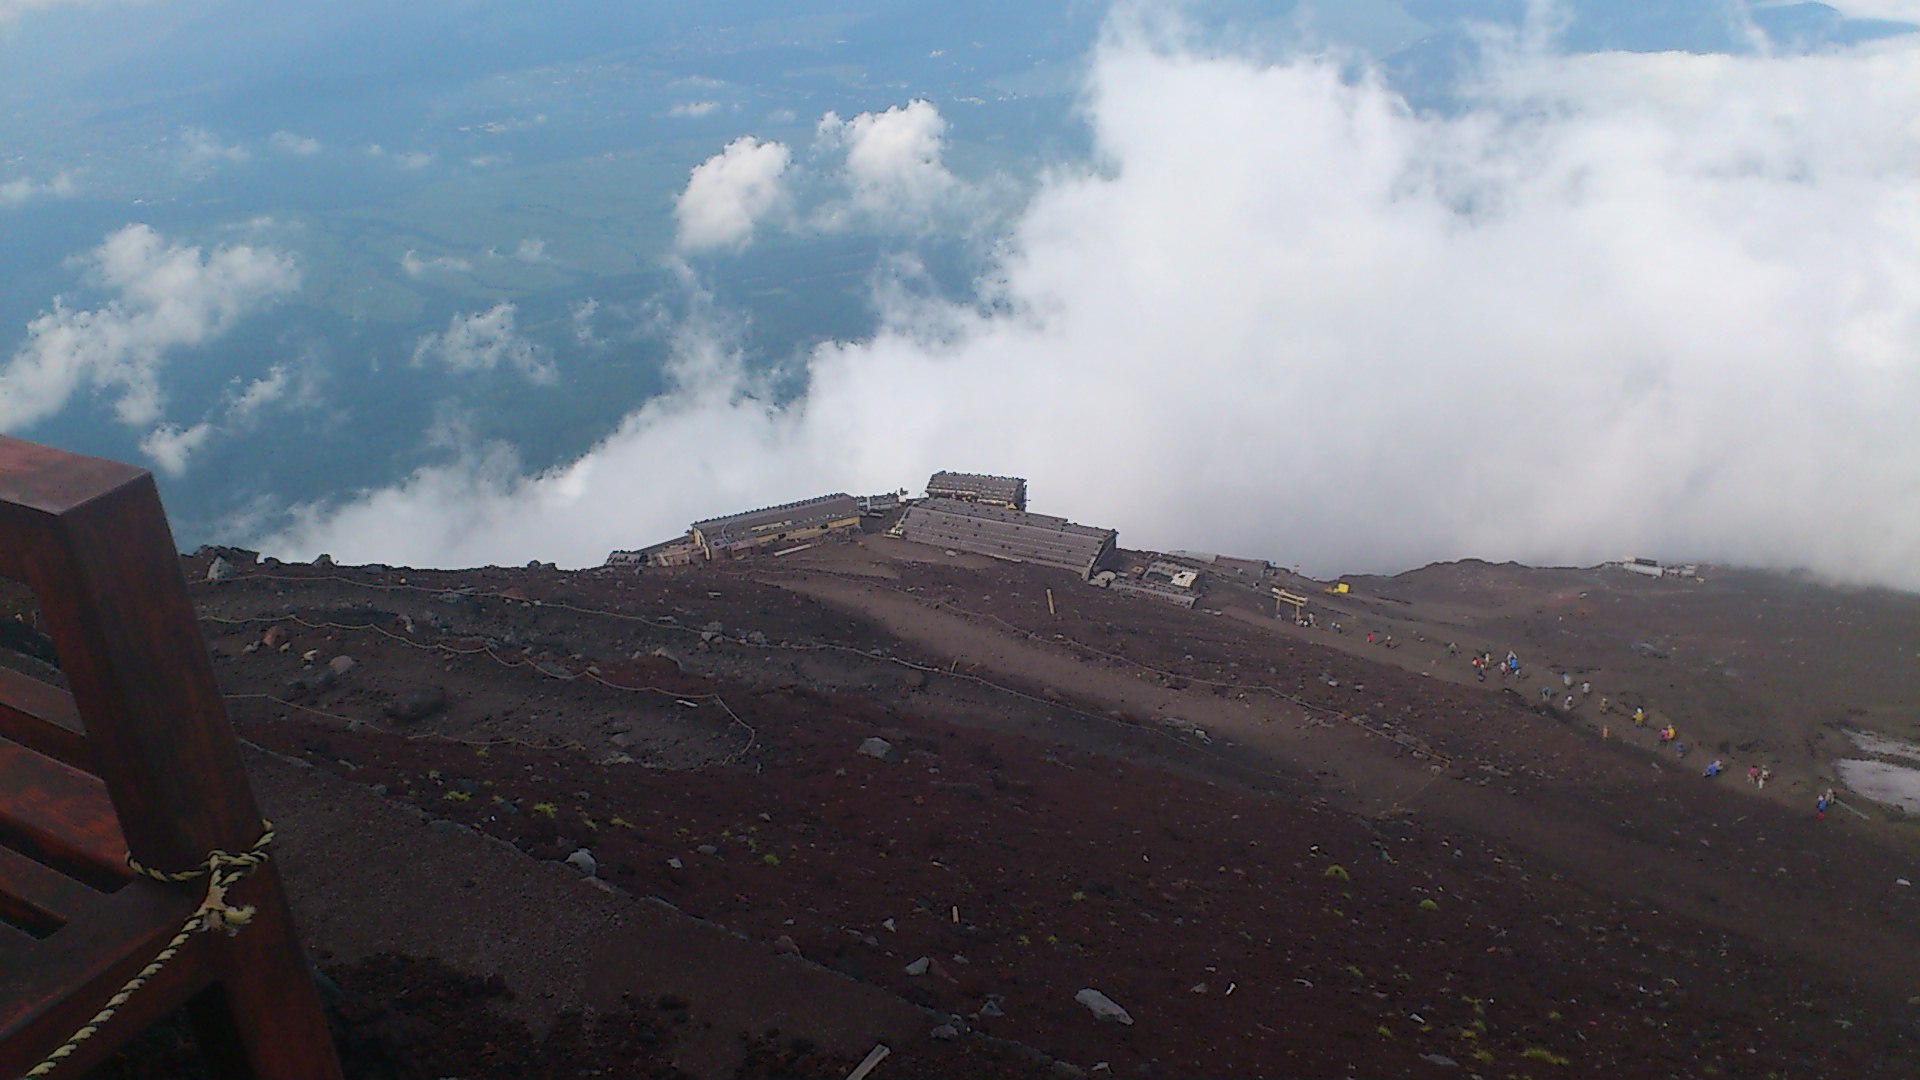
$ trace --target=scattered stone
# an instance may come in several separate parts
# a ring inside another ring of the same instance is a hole
[[[923,956],[905,966],[904,971],[911,976],[921,976],[926,974],[931,965],[931,958]]]
[[[1083,988],[1075,996],[1076,1001],[1089,1009],[1097,1019],[1103,1022],[1113,1022],[1131,1026],[1135,1022],[1127,1011],[1099,990],[1091,988]]]
[[[765,646],[769,644],[769,640],[766,634],[760,631],[755,630],[750,632],[746,635],[746,641],[750,644],[757,646]]]
[[[536,665],[537,671],[552,678],[567,680],[574,678],[574,673],[563,665],[556,662],[547,661]]]
[[[680,870],[684,869],[684,865],[681,859],[677,857],[670,857],[667,861],[669,867],[675,870]]]
[[[717,635],[724,632],[724,628],[722,623],[718,621],[712,621],[703,626],[703,632],[712,633]]]
[[[211,582],[222,582],[230,580],[236,576],[236,571],[232,564],[223,556],[216,556],[208,568],[206,579]]]
[[[344,655],[333,657],[328,664],[329,671],[335,675],[345,675],[354,669],[356,663],[351,657]]]
[[[632,746],[636,740],[633,735],[627,732],[621,732],[611,736],[609,741],[613,746],[621,748],[628,748]]]
[[[1458,1068],[1458,1062],[1445,1055],[1434,1053],[1421,1054],[1422,1059],[1436,1066],[1447,1068]]]
[[[1210,992],[1209,984],[1203,981],[1189,988],[1189,992],[1193,994],[1204,995]]]
[[[930,1034],[935,1041],[952,1041],[959,1039],[960,1033],[953,1024],[942,1024],[933,1028]]]
[[[631,755],[621,752],[614,752],[603,756],[596,761],[597,765],[606,766],[630,765],[635,763],[635,759]]]
[[[891,743],[877,736],[866,738],[859,746],[858,753],[884,761],[890,760],[893,748]]]
[[[802,951],[791,936],[782,934],[774,941],[774,949],[777,954],[800,956]]]
[[[697,853],[708,856],[714,856],[718,854],[719,849],[715,845],[709,844],[701,844],[696,849]]]
[[[423,720],[444,710],[448,702],[446,691],[442,688],[434,687],[404,694],[384,709],[385,714],[396,721],[407,723]]]
[[[1903,877],[1894,879],[1896,886],[1905,887],[1911,887],[1911,881],[1906,878]]]
[[[892,932],[896,931],[895,919],[891,918],[882,921],[882,926],[889,931]]]
[[[302,659],[303,663],[310,665],[317,661],[318,653],[318,649],[311,649],[302,654]]]
[[[314,558],[311,565],[322,568],[331,568],[335,566],[334,561],[329,554],[323,553]]]
[[[978,1012],[981,1017],[995,1018],[1002,1017],[1006,1015],[997,1001],[989,999]]]
[[[586,876],[591,877],[597,876],[597,862],[591,852],[583,848],[576,850],[565,859],[566,863],[573,866]]]

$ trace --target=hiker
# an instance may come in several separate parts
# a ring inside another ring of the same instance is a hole
[[[1600,701],[1599,709],[1602,714],[1610,714],[1610,700],[1604,695]]]
[[[1824,820],[1826,810],[1830,804],[1827,796],[1823,794],[1816,799],[1816,820],[1820,822]]]
[[[1550,703],[1552,698],[1552,688],[1544,686],[1541,689],[1541,698],[1544,703]]]
[[[1707,765],[1705,770],[1703,776],[1707,778],[1716,778],[1723,770],[1723,763],[1721,759],[1716,758]]]
[[[1688,754],[1688,746],[1683,742],[1675,742],[1676,757],[1682,759]]]
[[[1591,682],[1583,680],[1581,684],[1580,693],[1583,698],[1591,695]]]
[[[1646,715],[1643,707],[1636,706],[1633,716],[1634,723],[1638,726],[1644,726],[1646,719]]]
[[[1757,783],[1760,775],[1760,768],[1757,764],[1750,766],[1747,776],[1750,783]]]
[[[1575,705],[1575,698],[1570,694],[1565,697],[1564,706],[1565,711],[1572,711]]]
[[[1369,632],[1366,639],[1368,644],[1375,644],[1375,632]]]
[[[1763,791],[1766,783],[1772,776],[1771,768],[1763,767],[1757,781],[1757,787]]]
[[[1447,652],[1450,657],[1457,656],[1458,651],[1455,643],[1449,642],[1447,645]]]
[[[1562,678],[1563,684],[1563,688],[1571,689],[1573,682],[1572,677],[1570,673],[1563,673]]]

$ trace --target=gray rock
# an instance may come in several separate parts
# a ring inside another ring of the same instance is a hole
[[[222,582],[230,580],[236,576],[236,571],[232,564],[223,556],[216,556],[209,566],[205,580],[213,582]]]
[[[926,974],[930,967],[931,962],[929,957],[923,956],[905,966],[904,971],[911,976],[921,976]]]
[[[930,1034],[933,1039],[939,1041],[952,1041],[960,1038],[960,1032],[953,1024],[942,1024],[933,1028]]]
[[[701,844],[696,849],[697,853],[702,855],[713,856],[718,854],[719,849],[715,845],[709,844]]]
[[[996,1018],[1005,1016],[1005,1013],[997,1001],[989,999],[979,1010],[979,1015],[983,1017]]]
[[[565,862],[574,867],[587,876],[592,877],[597,875],[597,862],[591,852],[583,848],[575,851],[566,858]]]
[[[667,860],[669,867],[675,870],[680,870],[684,869],[684,865],[681,859],[677,857],[672,857]]]
[[[724,628],[722,623],[718,621],[711,621],[702,628],[704,632],[711,633],[718,635],[724,632]]]
[[[335,566],[334,561],[329,554],[323,553],[313,559],[311,565],[322,568],[331,568]]]
[[[858,753],[884,761],[890,760],[893,748],[891,743],[879,737],[868,737],[859,746]]]
[[[1421,1054],[1422,1059],[1436,1066],[1447,1068],[1458,1068],[1458,1062],[1447,1056],[1435,1053]]]
[[[416,722],[437,714],[446,708],[448,701],[446,691],[439,687],[407,692],[385,707],[385,714],[395,720],[405,723]]]
[[[1103,1022],[1112,1022],[1130,1026],[1134,1023],[1133,1019],[1125,1009],[1099,990],[1091,988],[1083,988],[1075,996],[1076,1001],[1089,1009],[1097,1019]]]
[[[345,675],[354,669],[356,662],[349,656],[341,655],[333,658],[328,664],[329,671],[335,675]]]
[[[763,632],[755,630],[750,632],[745,635],[745,640],[750,644],[757,646],[765,646],[770,643],[767,635]]]
[[[630,755],[623,752],[612,752],[596,760],[596,765],[607,766],[629,765],[634,764],[636,759]]]

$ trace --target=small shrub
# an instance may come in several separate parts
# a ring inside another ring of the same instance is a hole
[[[1350,873],[1342,866],[1338,864],[1332,864],[1324,872],[1325,877],[1346,881],[1351,879]]]
[[[762,862],[769,867],[778,867],[780,864],[780,860],[776,854],[769,852],[762,856]]]
[[[1564,1066],[1570,1064],[1570,1059],[1564,1056],[1556,1054],[1543,1047],[1529,1047],[1520,1054],[1525,1059],[1543,1062],[1559,1066]]]
[[[1438,904],[1430,898],[1425,898],[1420,901],[1418,905],[1419,910],[1431,912],[1437,912],[1439,908]]]
[[[470,800],[470,796],[467,792],[458,790],[449,790],[442,795],[445,800],[456,802],[466,802]]]
[[[1382,1038],[1392,1040],[1395,1036],[1391,1029],[1386,1024],[1381,1024],[1376,1027],[1376,1031]]]
[[[631,822],[619,816],[614,816],[609,823],[613,827],[628,829],[634,828]]]
[[[1490,1051],[1483,1049],[1478,1049],[1473,1052],[1472,1057],[1478,1062],[1482,1064],[1490,1064],[1494,1062],[1495,1057]]]
[[[557,808],[554,804],[545,802],[535,804],[531,809],[535,813],[551,818],[557,816]]]

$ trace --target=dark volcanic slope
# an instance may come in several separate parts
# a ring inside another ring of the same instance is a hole
[[[1459,680],[1436,628],[1493,645],[1558,628],[1554,597],[1594,584],[1544,575],[1529,601],[1525,573],[1501,571],[1510,605],[1488,616],[1482,581],[1450,593],[1426,580],[1344,602],[1345,637],[1275,625],[1257,589],[1219,589],[1192,613],[1091,589],[1064,574],[961,558],[870,537],[784,559],[647,575],[497,569],[462,573],[268,566],[195,590],[242,735],[371,792],[499,838],[539,861],[591,849],[601,878],[759,942],[759,963],[686,975],[694,1023],[740,1023],[707,1004],[766,979],[757,966],[817,964],[926,1009],[922,1037],[884,1036],[896,1052],[874,1075],[1019,1075],[1107,1066],[1120,1075],[1900,1075],[1918,1072],[1908,959],[1918,946],[1904,826],[1837,814],[1812,822],[1789,767],[1765,794],[1731,778],[1713,782],[1621,731],[1602,741],[1589,717],[1544,710],[1515,688]],[[780,1036],[742,1027],[736,1067],[749,1073],[798,1036],[777,1071],[843,1077],[859,1059],[858,1027],[831,1040],[770,1017]],[[537,998],[539,961],[513,933],[459,958]],[[315,948],[350,962],[371,948],[372,934],[329,910]],[[1099,1023],[1074,997],[1083,987],[1100,989],[1131,1013],[1131,1026]],[[407,721],[398,706],[443,688],[447,706]],[[503,905],[479,898],[440,917],[500,919]],[[1363,644],[1368,619],[1397,634],[1394,650]],[[609,929],[604,955],[645,966]],[[892,743],[887,761],[855,752],[872,735]]]

